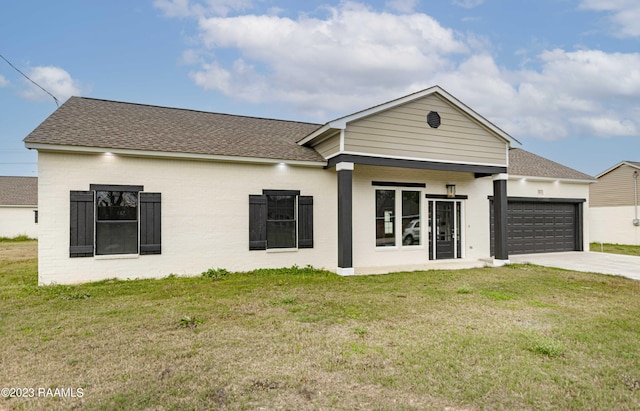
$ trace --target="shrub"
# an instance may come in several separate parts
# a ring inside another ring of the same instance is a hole
[[[536,339],[527,347],[529,351],[552,358],[561,356],[565,356],[566,348],[560,341],[549,337],[540,337]]]
[[[312,265],[307,265],[304,267],[299,267],[298,265],[294,265],[290,267],[274,268],[269,268],[257,269],[250,271],[251,274],[258,275],[274,275],[284,274],[288,275],[311,274],[317,273],[323,271],[313,267]]]
[[[469,285],[463,285],[456,290],[456,293],[461,294],[469,294],[473,293],[473,288]]]
[[[200,319],[196,317],[187,316],[183,316],[180,320],[177,325],[177,328],[189,328],[193,329],[197,327],[197,325],[202,323],[202,319]]]
[[[25,235],[19,235],[11,238],[7,237],[0,237],[0,242],[21,242],[28,241],[32,241],[36,240]]]
[[[221,268],[216,269],[210,269],[202,273],[202,277],[208,278],[213,280],[214,281],[222,280],[224,279],[230,274],[229,271],[223,268]]]

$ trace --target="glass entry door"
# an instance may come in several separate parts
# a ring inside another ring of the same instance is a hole
[[[429,259],[447,259],[462,258],[461,233],[462,201],[433,200],[429,202]]]

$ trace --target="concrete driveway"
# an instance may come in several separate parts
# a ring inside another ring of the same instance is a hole
[[[508,256],[511,263],[529,263],[544,266],[560,268],[570,270],[623,276],[631,279],[640,280],[640,257],[596,252],[562,252],[556,253],[518,255]]]

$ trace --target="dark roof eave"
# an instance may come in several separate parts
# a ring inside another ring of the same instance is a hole
[[[314,149],[308,149],[315,154],[303,158],[300,156],[295,157],[289,156],[262,156],[223,154],[217,153],[194,152],[147,150],[142,150],[118,147],[101,147],[91,146],[38,143],[27,142],[25,146],[30,149],[34,149],[39,151],[67,153],[100,154],[110,153],[111,154],[135,157],[149,157],[179,159],[253,163],[271,164],[276,163],[285,163],[293,165],[301,165],[322,167],[326,166],[326,160],[319,155]]]

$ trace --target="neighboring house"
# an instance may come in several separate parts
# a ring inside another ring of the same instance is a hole
[[[590,189],[591,215],[590,219],[591,241],[607,243],[635,245],[640,245],[640,212],[638,208],[640,197],[640,162],[623,161],[597,175],[597,184],[592,185]]]
[[[38,238],[38,191],[37,187],[38,183],[37,178],[33,177],[24,177],[0,176],[0,237],[7,237],[12,238],[18,236],[25,235],[31,238]]]
[[[322,125],[72,97],[24,139],[28,148],[38,150],[40,203],[39,283],[69,283],[111,278],[161,277],[171,274],[196,275],[211,267],[236,271],[297,265],[331,269],[342,275],[440,267],[507,263],[511,253],[583,250],[588,243],[588,189],[590,177],[511,146],[515,139],[437,86],[335,120]],[[415,234],[410,241],[404,237],[408,230]]]

